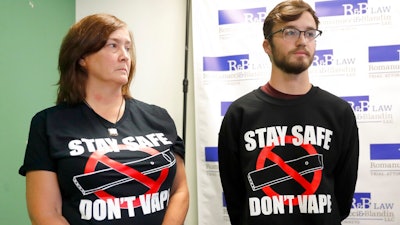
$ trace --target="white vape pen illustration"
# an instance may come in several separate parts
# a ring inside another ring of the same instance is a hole
[[[249,172],[247,176],[252,189],[254,191],[261,189],[266,186],[270,186],[292,179],[292,177],[281,169],[279,165],[275,164],[270,166],[260,169]],[[295,170],[298,174],[303,175],[314,172],[314,171],[323,169],[323,155],[319,154],[312,154],[314,155],[309,155],[291,160],[285,161],[285,166],[289,166]]]
[[[84,195],[91,194],[99,190],[105,190],[112,187],[134,180],[134,178],[128,175],[123,173],[123,171],[118,171],[112,168],[108,168],[106,169],[98,170],[93,172],[77,175],[73,177],[73,182],[82,193]],[[142,174],[145,175],[151,174],[160,171],[165,168],[169,168],[175,164],[176,160],[169,148],[168,148],[167,150],[151,156],[138,160],[125,163],[123,165],[133,168]],[[149,168],[146,165],[156,166],[152,169],[141,171],[145,167]],[[112,179],[106,179],[98,179],[101,177],[109,177]]]

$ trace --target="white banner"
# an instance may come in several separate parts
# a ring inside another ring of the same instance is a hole
[[[400,92],[400,3],[396,0],[349,0],[313,1],[308,2],[316,11],[320,20],[320,29],[324,32],[317,40],[317,50],[313,65],[309,68],[311,82],[315,85],[327,90],[348,101],[352,106],[358,121],[360,140],[360,156],[359,177],[350,215],[342,224],[381,225],[389,225],[400,224],[400,195],[398,189],[400,178]],[[215,225],[230,224],[225,205],[219,177],[218,164],[217,143],[219,127],[225,112],[230,103],[244,94],[263,85],[268,81],[271,67],[269,60],[262,47],[263,38],[262,25],[267,13],[280,1],[242,0],[195,0],[192,2],[195,93],[196,142],[197,161],[199,225]]]

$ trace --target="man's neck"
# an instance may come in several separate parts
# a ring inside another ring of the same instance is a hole
[[[274,89],[280,92],[291,95],[301,95],[305,94],[311,89],[312,85],[309,80],[308,71],[304,71],[303,73],[299,74],[290,74],[284,73],[281,71],[272,71],[271,76],[269,83]]]

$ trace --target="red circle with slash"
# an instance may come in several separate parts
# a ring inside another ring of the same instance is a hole
[[[290,166],[286,164],[284,160],[279,156],[272,151],[275,146],[269,146],[263,148],[260,153],[256,163],[256,169],[264,169],[266,159],[268,159],[275,163],[285,172],[290,176],[297,182],[302,186],[303,186],[305,190],[301,195],[309,195],[315,193],[321,181],[322,175],[322,170],[318,170],[314,171],[314,175],[312,181],[310,182]],[[316,149],[310,144],[302,144],[301,146],[308,154],[312,155],[317,153]],[[269,186],[262,187],[262,189],[265,194],[269,196],[278,196],[280,195]],[[285,136],[285,144],[293,144],[292,140],[296,137],[292,136]],[[294,198],[291,205],[298,205],[298,198]],[[285,200],[284,204],[287,205],[289,204],[289,200]]]
[[[155,180],[147,176],[136,170],[110,158],[105,155],[106,151],[95,151],[89,158],[85,168],[84,173],[88,173],[95,172],[96,166],[99,162],[109,166],[113,169],[130,177],[141,183],[149,188],[145,194],[149,194],[157,192],[167,177],[168,176],[169,168],[163,168],[160,172],[159,177]],[[113,199],[116,197],[103,190],[99,190],[94,193],[97,197],[106,201],[108,199]],[[142,148],[137,151],[147,152],[150,155],[155,155],[161,153],[153,148]],[[136,198],[133,203],[134,207],[140,207],[140,199]],[[129,148],[125,145],[118,145],[120,150],[129,150]],[[122,203],[120,203],[120,208],[128,208],[126,200]]]

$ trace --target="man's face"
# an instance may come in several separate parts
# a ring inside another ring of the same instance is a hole
[[[300,33],[300,37],[293,39],[289,39],[283,40],[283,32],[278,32],[272,36],[270,45],[263,47],[270,49],[265,49],[271,58],[272,64],[284,72],[291,74],[299,74],[305,71],[312,64],[315,52],[315,39],[308,41],[305,37],[303,32]],[[282,28],[296,28],[297,30],[304,31],[312,29],[316,29],[316,25],[314,20],[312,16],[309,12],[304,12],[298,20],[293,21],[283,24],[276,25],[276,27],[272,31],[276,31]]]

